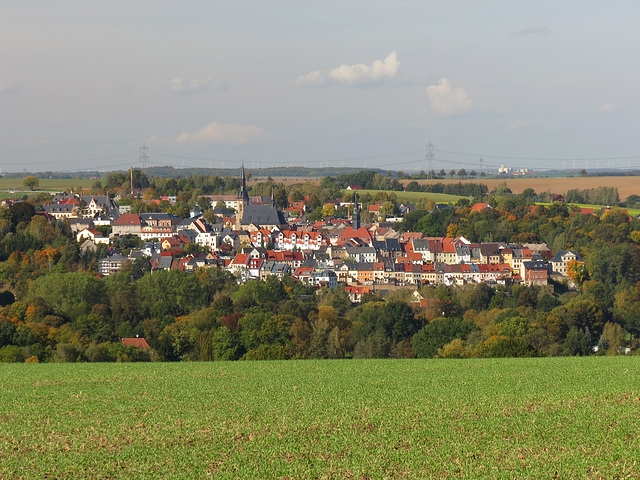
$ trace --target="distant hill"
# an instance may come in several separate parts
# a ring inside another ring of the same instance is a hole
[[[284,178],[297,177],[301,178],[312,177],[338,176],[344,174],[356,173],[362,171],[362,168],[337,167],[329,167],[307,168],[294,166],[290,167],[252,168],[246,166],[246,170],[255,177],[265,177]],[[150,167],[145,170],[147,177],[179,178],[197,175],[239,176],[240,164],[235,168],[175,168],[171,166]],[[77,178],[106,178],[110,172],[89,171],[77,172],[48,172],[16,172],[6,173],[5,178],[22,178],[28,175],[34,175],[40,178],[70,179]],[[387,170],[368,168],[366,170],[386,174]],[[115,170],[113,171],[127,172],[128,170]],[[139,169],[136,165],[134,168]]]

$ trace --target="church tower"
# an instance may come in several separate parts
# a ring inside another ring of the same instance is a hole
[[[241,223],[244,213],[245,208],[249,202],[249,198],[246,185],[246,178],[244,164],[244,159],[242,159],[241,174],[241,185],[239,189],[237,197],[238,201],[238,207],[236,211],[236,223],[235,230],[241,230]]]
[[[352,228],[357,231],[360,227],[360,214],[358,202],[358,195],[355,191],[354,194],[354,198],[353,196],[354,206],[352,216]]]

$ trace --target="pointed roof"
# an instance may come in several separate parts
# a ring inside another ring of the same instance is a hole
[[[248,202],[249,198],[246,186],[246,178],[244,164],[244,159],[242,159],[241,174],[241,185],[238,194],[237,198],[240,199],[244,200]]]

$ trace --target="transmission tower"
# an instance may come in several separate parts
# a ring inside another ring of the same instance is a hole
[[[435,158],[433,151],[434,146],[430,141],[429,143],[426,147],[426,158],[428,166],[428,179],[432,179],[433,166],[434,156]]]
[[[140,155],[139,160],[142,164],[143,171],[146,170],[147,165],[149,160],[148,153],[148,146],[147,148],[144,142],[142,147],[140,147]]]

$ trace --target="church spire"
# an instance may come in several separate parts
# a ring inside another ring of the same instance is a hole
[[[237,197],[239,201],[237,202],[236,217],[235,230],[241,230],[242,220],[244,215],[244,211],[249,202],[249,198],[247,189],[246,184],[246,178],[244,164],[244,158],[242,158],[241,175],[241,185],[239,189]]]
[[[238,194],[238,199],[245,201],[249,202],[249,198],[246,185],[246,178],[244,164],[244,158],[242,158],[241,175],[241,185]]]
[[[357,192],[354,192],[353,201],[354,201],[354,205],[352,217],[352,228],[357,231],[360,227],[360,215],[358,201],[358,196]]]

